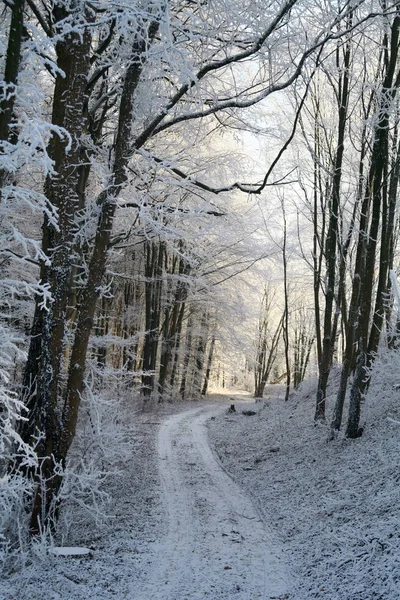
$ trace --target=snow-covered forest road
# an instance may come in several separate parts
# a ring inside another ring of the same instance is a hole
[[[156,404],[145,409],[127,399],[123,414],[123,438],[108,439],[110,452],[114,447],[116,463],[103,485],[109,499],[99,520],[96,512],[74,503],[64,505],[56,546],[89,547],[92,553],[88,557],[54,556],[45,540],[39,540],[26,555],[23,568],[11,569],[6,579],[0,582],[0,600],[257,600],[398,600],[400,575],[399,466],[400,461],[398,392],[393,387],[399,376],[396,368],[391,379],[377,379],[372,390],[379,401],[364,407],[369,419],[363,436],[354,442],[341,437],[327,445],[327,427],[315,427],[312,418],[315,397],[312,382],[284,403],[280,387],[272,385],[262,403],[253,404],[249,396],[215,394],[206,402]],[[237,413],[227,413],[231,402],[235,402]]]
[[[144,600],[202,599],[206,597],[218,599],[270,599],[284,596],[288,580],[281,553],[261,517],[248,496],[229,476],[222,468],[209,446],[205,424],[208,419],[226,409],[226,406],[214,405],[186,411],[170,417],[162,423],[158,437],[158,455],[164,500],[169,520],[167,535],[160,541],[151,573],[151,581],[146,583],[139,597]]]

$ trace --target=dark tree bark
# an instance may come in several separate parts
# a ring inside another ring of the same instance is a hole
[[[386,301],[388,293],[389,271],[393,256],[393,240],[395,225],[395,213],[397,201],[398,187],[400,171],[400,145],[396,148],[390,177],[385,171],[382,192],[382,213],[381,240],[379,260],[379,274],[373,319],[370,331],[368,346],[368,356],[372,361],[378,349],[379,342],[384,322],[385,314]],[[384,167],[387,172],[388,163]],[[386,182],[388,178],[389,186],[387,187]]]
[[[199,331],[195,347],[195,352],[193,364],[192,389],[192,393],[196,396],[201,395],[203,376],[203,372],[207,339],[208,319],[208,315],[205,311],[201,316]]]
[[[272,335],[269,349],[267,335],[268,335],[269,321],[267,314],[268,308],[267,303],[267,299],[264,295],[262,311],[265,313],[260,317],[259,328],[259,335],[256,360],[256,364],[254,370],[254,379],[255,385],[254,398],[262,398],[266,384],[270,375],[276,358],[279,342],[281,337],[284,319],[284,313],[282,316]]]
[[[0,153],[5,152],[5,147],[7,142],[15,144],[17,137],[16,131],[11,130],[14,116],[15,94],[19,74],[20,66],[21,48],[23,39],[24,23],[24,12],[25,0],[13,0],[11,18],[5,62],[3,89],[0,89]],[[2,188],[5,184],[7,176],[7,171],[0,169],[0,203],[1,201]]]
[[[209,350],[207,361],[207,365],[202,388],[201,393],[202,396],[206,396],[208,388],[210,377],[213,358],[216,339],[215,333],[212,337]]]
[[[339,56],[340,49],[337,49],[337,66],[342,69],[342,75],[340,80],[338,102],[338,137],[333,169],[332,189],[329,204],[329,221],[325,247],[326,271],[326,282],[322,351],[319,367],[319,374],[315,413],[314,417],[315,421],[325,420],[326,404],[326,391],[331,367],[335,341],[335,331],[333,323],[333,314],[336,286],[337,247],[338,241],[340,196],[344,150],[345,134],[348,104],[349,86],[349,72],[351,52],[351,45],[348,41],[345,52],[343,66],[340,65]]]
[[[174,354],[178,352],[177,342],[179,341],[182,324],[183,313],[182,312],[188,291],[188,285],[187,278],[190,272],[190,264],[181,256],[179,260],[178,273],[179,278],[176,285],[174,294],[170,301],[169,305],[165,307],[164,315],[164,323],[162,329],[162,338],[158,385],[160,396],[164,391]]]
[[[35,424],[35,428],[44,433],[40,449],[39,483],[37,489],[31,519],[31,530],[35,535],[52,518],[62,478],[57,472],[57,465],[63,466],[75,434],[83,384],[86,354],[100,288],[104,274],[116,207],[116,200],[127,179],[126,168],[133,150],[130,142],[134,95],[143,65],[142,56],[158,28],[158,23],[150,23],[148,33],[135,40],[132,49],[132,60],[127,68],[120,103],[112,180],[98,198],[99,216],[85,287],[81,290],[75,334],[69,363],[67,367],[67,379],[64,395],[60,383],[60,367],[64,341],[65,321],[71,276],[71,262],[70,257],[74,236],[74,209],[79,203],[78,187],[80,154],[79,137],[83,129],[83,118],[87,78],[90,65],[90,27],[83,36],[72,32],[57,44],[58,61],[67,75],[56,82],[54,98],[53,121],[57,124],[61,123],[71,134],[73,139],[71,148],[67,153],[65,140],[53,138],[49,151],[55,158],[58,176],[46,181],[46,191],[49,197],[59,208],[59,231],[55,231],[47,222],[44,226],[44,248],[48,251],[52,262],[45,272],[54,296],[50,311],[38,316],[40,328],[33,324],[41,333],[41,356],[37,359],[32,355],[27,367],[39,364],[39,375],[36,379],[36,389],[30,391],[31,407],[40,417],[40,422]],[[34,380],[27,371],[24,376],[26,381]],[[31,438],[35,431],[28,430],[25,434]],[[61,410],[58,401],[64,398]],[[37,343],[33,342],[32,349],[37,348]]]
[[[289,356],[289,296],[287,270],[287,224],[284,204],[282,202],[282,208],[284,225],[283,236],[282,256],[283,262],[283,273],[284,295],[284,311],[282,328],[284,345],[286,371],[286,380],[285,401],[288,401],[289,397],[291,381],[290,354]]]
[[[173,361],[172,365],[170,381],[169,382],[172,389],[174,387],[175,383],[179,376],[179,361],[181,345],[182,337],[182,331],[185,313],[186,308],[186,304],[183,302],[179,310],[176,331],[173,342]]]
[[[193,318],[191,314],[188,320],[186,334],[185,347],[185,351],[183,361],[182,374],[179,392],[182,400],[185,399],[187,391],[187,381],[192,351],[192,340]]]
[[[355,438],[359,436],[360,404],[368,386],[370,368],[373,357],[369,350],[368,343],[370,320],[373,301],[373,290],[375,271],[375,265],[380,219],[385,189],[385,175],[388,162],[390,109],[400,83],[400,69],[396,73],[398,58],[400,17],[396,16],[393,20],[390,33],[390,40],[384,40],[383,46],[386,52],[385,63],[385,76],[378,101],[378,117],[371,157],[371,162],[366,195],[371,197],[371,218],[369,232],[365,231],[364,254],[365,258],[359,275],[361,280],[360,289],[360,303],[357,333],[358,352],[357,367],[353,381],[350,396],[349,415],[346,428],[346,437]],[[387,282],[387,248],[383,248],[384,262],[381,268],[383,277],[378,279],[378,289],[380,294]],[[371,351],[375,351],[379,338],[380,330],[371,332]],[[387,233],[385,223],[380,231]],[[383,245],[386,246],[388,240],[383,240]],[[378,306],[382,300],[378,298]]]
[[[165,244],[150,241],[145,243],[145,312],[146,316],[145,325],[146,332],[144,337],[143,356],[142,392],[144,397],[148,397],[152,395],[155,387],[155,377],[160,334],[160,325],[162,308],[161,303],[163,284],[163,265],[165,257]]]
[[[31,532],[39,533],[50,513],[54,512],[55,493],[59,487],[62,478],[55,475],[58,465],[63,466],[65,458],[59,445],[64,427],[58,411],[58,398],[62,391],[60,378],[65,346],[66,321],[71,275],[71,260],[75,231],[75,216],[78,200],[76,190],[78,179],[76,166],[79,162],[80,150],[80,138],[84,128],[83,107],[86,90],[86,80],[90,68],[89,53],[91,39],[89,27],[82,35],[70,33],[56,44],[57,64],[66,76],[57,75],[54,93],[52,123],[67,130],[71,136],[70,144],[65,138],[53,136],[48,149],[48,154],[53,160],[57,176],[48,176],[45,185],[45,191],[49,200],[58,210],[58,228],[45,219],[43,226],[43,239],[42,248],[48,258],[48,263],[42,263],[42,282],[48,283],[53,300],[46,309],[37,302],[33,331],[38,337],[33,338],[23,380],[34,385],[25,391],[28,395],[28,406],[32,412],[28,427],[24,427],[23,433],[26,441],[31,442],[36,433],[40,431],[40,442],[37,450],[40,457],[39,475],[40,483],[37,490],[31,520]],[[67,15],[60,10],[58,17],[63,18]]]
[[[361,148],[361,152],[359,164],[357,198],[352,218],[352,221],[355,222],[357,206],[361,204],[359,223],[359,234],[357,247],[351,298],[348,310],[343,320],[345,332],[345,349],[343,357],[340,381],[336,399],[331,423],[332,437],[334,437],[334,432],[339,430],[342,422],[344,402],[346,395],[349,376],[352,368],[355,351],[355,342],[357,331],[360,294],[361,278],[360,274],[364,260],[365,248],[365,231],[368,221],[370,198],[368,195],[363,197],[364,190],[363,182],[365,177],[364,168],[364,161],[367,147],[366,138],[366,124],[363,129]],[[340,285],[344,297],[345,255],[341,260]],[[350,242],[350,231],[346,242],[347,248],[344,248],[347,256],[348,247]],[[371,98],[368,104],[370,110],[372,105]],[[367,121],[367,112],[365,115],[365,124]]]

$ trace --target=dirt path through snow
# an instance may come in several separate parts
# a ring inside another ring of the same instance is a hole
[[[261,517],[248,496],[230,477],[223,469],[208,444],[206,425],[207,420],[225,410],[227,406],[213,405],[193,409],[169,417],[161,425],[158,437],[158,457],[165,504],[169,522],[166,536],[157,544],[154,562],[148,572],[150,577],[136,597],[141,600],[198,600],[202,599],[247,600],[284,598],[288,586],[287,575],[282,555]]]

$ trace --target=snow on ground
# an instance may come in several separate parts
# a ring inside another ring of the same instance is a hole
[[[132,443],[131,458],[115,465],[115,473],[106,481],[106,490],[110,495],[111,501],[108,507],[107,516],[102,523],[97,524],[87,517],[87,513],[75,507],[73,525],[68,528],[67,537],[55,541],[55,545],[90,547],[93,551],[92,557],[70,558],[48,555],[47,551],[38,544],[35,555],[28,557],[26,566],[21,573],[15,573],[0,584],[0,600],[96,600],[123,599],[136,600],[135,587],[139,581],[148,576],[148,569],[153,545],[165,531],[165,515],[161,505],[156,446],[156,433],[161,420],[156,414],[137,414],[137,406],[127,406],[125,417],[127,443]]]
[[[109,517],[97,525],[76,508],[68,534],[53,543],[57,546],[90,548],[91,553],[85,557],[54,555],[39,545],[23,570],[9,574],[0,584],[0,600],[201,600],[249,600],[277,598],[295,600],[400,600],[400,433],[398,392],[392,393],[393,381],[381,378],[371,391],[371,402],[362,408],[367,423],[362,438],[349,441],[342,437],[328,443],[326,428],[312,426],[314,395],[311,385],[285,403],[280,387],[270,386],[267,399],[254,405],[248,396],[211,397],[209,402],[159,406],[152,412],[127,411],[127,441],[132,443],[132,453],[106,482],[110,494]],[[237,414],[227,414],[227,405],[235,402]],[[246,417],[241,410],[253,409],[257,414]]]
[[[138,594],[139,598],[163,600],[179,598],[190,600],[199,600],[207,598],[252,600],[283,597],[288,589],[288,579],[282,554],[248,495],[225,472],[215,458],[208,444],[205,424],[209,418],[226,411],[226,407],[203,406],[175,415],[164,422],[160,429],[158,450],[165,503],[168,510],[169,524],[167,536],[161,539],[155,559],[151,579]]]
[[[295,586],[289,596],[295,600],[400,600],[400,421],[391,417],[399,411],[400,403],[390,386],[381,384],[371,388],[370,405],[363,406],[363,414],[366,419],[364,435],[356,440],[339,439],[328,443],[326,427],[315,427],[311,420],[315,396],[314,392],[292,395],[287,403],[276,397],[277,388],[269,387],[270,398],[256,406],[257,415],[245,416],[239,412],[211,421],[210,428],[211,440],[222,463],[240,485],[249,490],[264,518],[276,531],[292,569]]]

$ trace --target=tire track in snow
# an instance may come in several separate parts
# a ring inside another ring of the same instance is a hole
[[[226,406],[217,405],[193,409],[168,418],[160,427],[158,439],[158,452],[161,478],[168,519],[168,530],[164,540],[160,541],[151,570],[151,577],[142,593],[134,600],[198,600],[206,598],[213,600],[266,600],[285,597],[288,585],[286,573],[281,553],[249,497],[231,478],[223,469],[208,445],[206,425],[207,420],[225,410]]]

